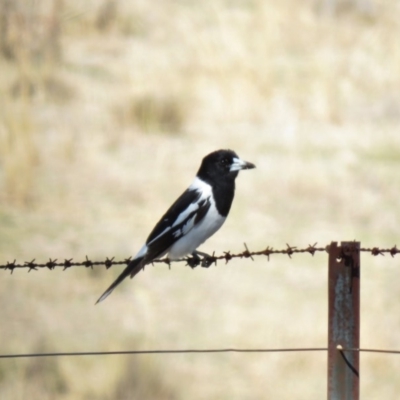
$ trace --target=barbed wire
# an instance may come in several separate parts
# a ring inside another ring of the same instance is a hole
[[[216,256],[214,251],[212,255],[206,255],[201,259],[197,257],[189,257],[173,261],[166,258],[155,260],[150,264],[155,264],[159,263],[166,264],[170,268],[172,263],[186,262],[186,265],[193,268],[201,264],[202,267],[208,267],[214,264],[217,265],[217,261],[223,260],[227,263],[234,259],[241,258],[239,259],[248,258],[254,260],[254,257],[261,256],[265,256],[269,260],[271,255],[278,254],[287,255],[290,259],[294,254],[307,253],[313,256],[318,252],[329,252],[330,244],[322,247],[317,247],[317,243],[303,248],[299,248],[286,244],[286,248],[277,250],[268,246],[264,249],[259,251],[250,251],[245,242],[244,244],[245,250],[236,254],[229,251],[224,251],[222,255]],[[73,261],[73,258],[62,261],[49,258],[49,262],[39,263],[34,259],[31,261],[26,261],[21,264],[15,260],[11,262],[6,262],[6,264],[0,264],[0,270],[9,270],[12,274],[15,269],[28,269],[28,272],[42,268],[53,270],[60,267],[64,270],[74,267],[81,267],[92,268],[96,266],[104,266],[108,269],[117,265],[128,265],[132,257],[119,261],[115,261],[114,257],[99,261],[92,261],[86,256],[84,261]],[[400,252],[396,245],[390,248],[381,248],[377,247],[361,248],[358,250],[361,252],[369,253],[374,256],[389,254],[393,257]],[[352,251],[358,251],[357,249],[352,249]]]
[[[64,352],[42,353],[8,354],[0,354],[0,359],[9,358],[50,357],[79,356],[119,355],[164,354],[205,353],[261,353],[284,352],[298,352],[327,351],[329,348],[315,347],[307,348],[291,348],[269,349],[265,348],[253,349],[228,348],[214,349],[183,349],[149,350],[107,351],[85,352]],[[223,260],[227,263],[234,259],[241,258],[239,259],[248,258],[253,259],[258,256],[265,256],[269,260],[271,255],[280,254],[287,255],[290,259],[295,254],[305,253],[313,256],[318,252],[330,252],[330,245],[321,247],[317,247],[317,243],[303,248],[299,248],[286,244],[286,248],[282,249],[277,249],[267,246],[264,250],[256,251],[250,251],[245,242],[244,244],[245,250],[238,253],[234,253],[227,251],[217,257],[214,252],[212,255],[206,255],[201,259],[197,257],[188,257],[183,259],[172,261],[166,258],[159,260],[155,260],[152,264],[162,263],[170,267],[172,263],[179,262],[186,262],[187,265],[193,268],[201,264],[204,267],[208,267],[213,264],[217,265],[217,261]],[[38,263],[34,260],[20,264],[15,261],[0,265],[1,270],[8,270],[12,273],[16,269],[28,269],[28,272],[42,268],[53,270],[58,267],[64,270],[74,267],[82,267],[91,268],[104,265],[107,269],[117,265],[127,265],[131,261],[131,257],[120,261],[115,261],[114,257],[101,261],[92,261],[86,256],[84,261],[73,261],[72,258],[59,262],[55,259],[49,259],[49,261],[42,263]],[[400,252],[396,245],[389,248],[370,247],[357,249],[356,246],[349,248],[343,248],[343,252],[347,251],[359,251],[375,256],[389,254],[393,257]],[[337,348],[341,352],[364,352],[390,354],[400,354],[400,350],[365,349],[361,348]]]
[[[128,355],[152,355],[156,354],[160,355],[175,354],[190,354],[231,353],[271,353],[294,352],[311,352],[328,351],[328,348],[324,347],[310,347],[306,348],[260,348],[256,349],[238,348],[200,349],[177,349],[155,350],[137,350],[115,351],[104,351],[82,352],[60,352],[38,353],[5,354],[0,354],[0,359],[13,358],[55,357],[88,356]],[[400,354],[400,350],[394,350],[359,348],[346,348],[338,347],[337,350],[341,352],[364,352],[390,354]]]

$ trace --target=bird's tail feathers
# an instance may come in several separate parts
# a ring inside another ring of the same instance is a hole
[[[124,279],[130,275],[132,279],[144,266],[144,257],[139,257],[141,258],[137,258],[133,259],[118,277],[110,286],[100,297],[95,304],[96,304],[106,299],[112,292]]]

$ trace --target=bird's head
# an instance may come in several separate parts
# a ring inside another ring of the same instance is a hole
[[[254,164],[243,160],[232,150],[219,150],[211,153],[204,157],[198,173],[198,177],[216,179],[230,178],[235,179],[240,170],[256,168]]]

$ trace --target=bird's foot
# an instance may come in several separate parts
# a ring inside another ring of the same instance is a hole
[[[201,263],[201,259],[198,254],[197,255],[194,251],[191,256],[189,256],[186,258],[187,264],[188,265],[193,269],[197,267]]]
[[[188,257],[187,260],[188,265],[192,268],[194,268],[200,265],[205,268],[206,268],[210,267],[215,260],[214,257],[206,253],[197,251],[192,252],[192,257]]]

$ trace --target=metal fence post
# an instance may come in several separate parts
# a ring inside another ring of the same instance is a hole
[[[329,249],[329,311],[328,334],[328,400],[359,400],[359,351],[341,351],[340,348],[359,348],[360,332],[360,242],[342,242],[339,247],[336,242],[332,242]]]

